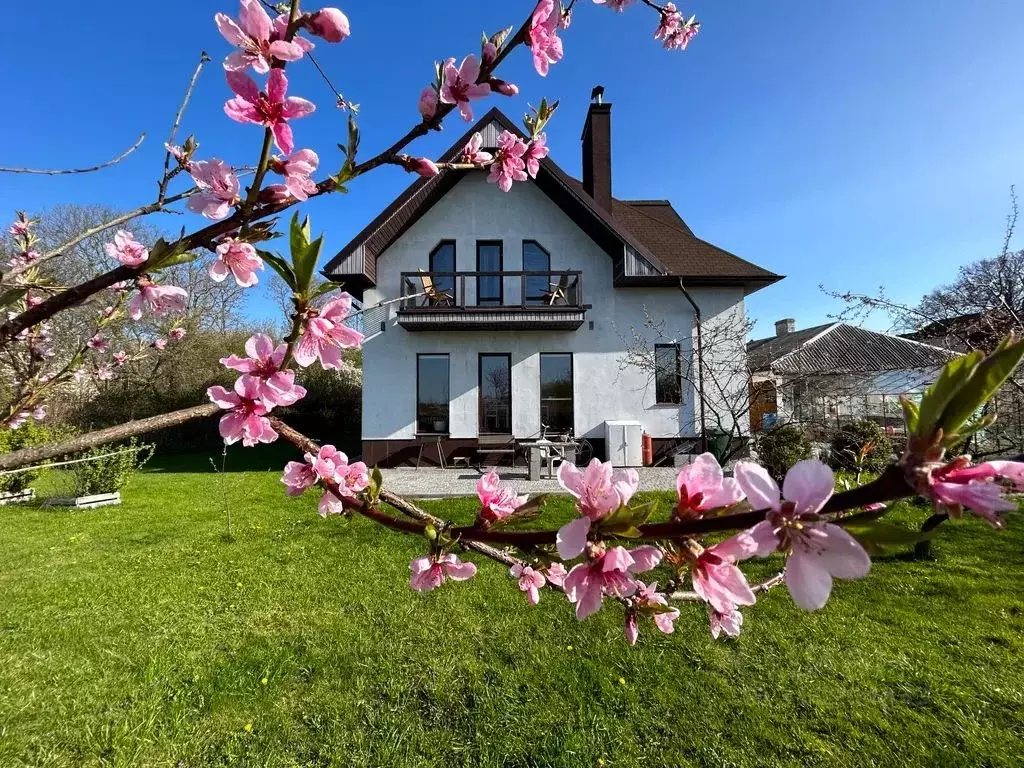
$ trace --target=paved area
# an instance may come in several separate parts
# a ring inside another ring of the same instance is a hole
[[[482,473],[476,469],[394,468],[383,470],[386,488],[403,496],[423,498],[438,498],[476,495],[476,484]],[[532,494],[562,491],[555,479],[528,480],[525,468],[498,467],[499,475],[519,494]],[[638,468],[640,479],[640,490],[674,490],[678,470],[670,467]]]

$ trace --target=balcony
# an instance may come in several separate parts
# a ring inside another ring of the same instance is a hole
[[[408,331],[450,330],[512,331],[523,330],[576,330],[584,323],[589,306],[583,303],[582,275],[580,271],[460,272],[420,272],[401,273],[401,299],[398,312],[398,322]]]

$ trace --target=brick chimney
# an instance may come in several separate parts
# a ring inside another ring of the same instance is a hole
[[[795,320],[792,318],[785,318],[787,319],[782,319],[775,322],[776,337],[781,337],[787,334],[795,331]]]
[[[605,210],[611,211],[612,188],[611,127],[611,103],[603,103],[603,87],[599,94],[596,88],[594,101],[590,104],[582,136],[582,178],[584,190]]]

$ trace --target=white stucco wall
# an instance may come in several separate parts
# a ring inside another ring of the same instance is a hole
[[[394,306],[384,332],[369,340],[364,347],[363,439],[412,439],[415,435],[417,353],[447,353],[450,357],[450,431],[452,438],[470,438],[478,435],[478,353],[511,353],[513,433],[518,437],[536,436],[540,431],[539,378],[540,352],[573,353],[575,434],[603,438],[605,420],[627,419],[639,421],[653,437],[694,436],[695,393],[685,393],[682,406],[655,405],[654,385],[648,372],[637,368],[620,369],[628,330],[642,327],[645,305],[650,315],[668,319],[667,327],[679,330],[686,355],[690,352],[694,313],[678,290],[673,288],[613,288],[612,259],[531,183],[516,184],[509,193],[502,193],[481,174],[467,176],[380,256],[377,269],[378,287],[365,293],[366,306],[400,296],[400,272],[428,268],[428,254],[442,239],[456,240],[456,270],[476,270],[476,240],[503,240],[505,271],[521,270],[522,240],[536,240],[551,253],[551,270],[582,270],[585,301],[591,305],[586,322],[576,331],[533,331],[527,332],[453,331],[408,332],[398,325]],[[696,289],[691,291],[707,319],[721,316],[743,317],[743,293],[738,289]],[[519,301],[519,278],[505,281],[506,302]]]

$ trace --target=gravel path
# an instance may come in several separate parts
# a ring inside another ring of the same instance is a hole
[[[394,468],[383,470],[385,487],[400,495],[416,498],[438,498],[476,495],[476,484],[482,473],[473,468],[467,469]],[[525,469],[521,467],[513,469],[504,467],[498,469],[503,481],[508,483],[518,494],[532,494],[563,491],[555,479],[528,480]],[[670,467],[647,467],[637,469],[640,476],[639,490],[674,490],[678,470]]]

